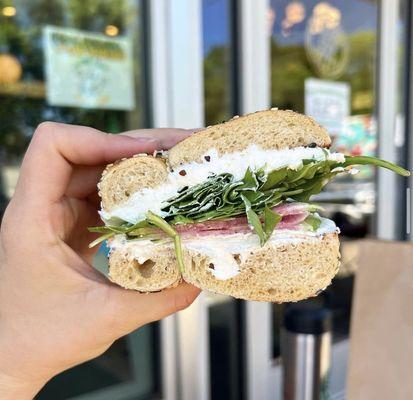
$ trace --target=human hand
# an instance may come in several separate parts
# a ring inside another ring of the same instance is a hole
[[[64,370],[102,354],[115,340],[143,325],[185,308],[197,297],[199,290],[185,283],[159,293],[143,294],[123,289],[111,283],[89,264],[93,255],[87,244],[96,237],[86,229],[99,223],[97,211],[99,204],[96,186],[105,165],[117,159],[144,152],[152,153],[156,149],[168,148],[191,133],[184,130],[143,130],[122,135],[109,135],[90,128],[53,123],[43,123],[37,129],[24,158],[15,194],[6,211],[1,225],[0,261],[0,398],[5,399],[31,399],[51,377]]]

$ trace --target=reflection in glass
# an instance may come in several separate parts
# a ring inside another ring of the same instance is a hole
[[[210,385],[211,398],[215,400],[241,400],[245,397],[243,381],[243,346],[241,319],[242,308],[241,301],[224,296],[214,295],[210,295],[209,304],[209,334],[210,356]]]
[[[377,146],[376,127],[374,117],[375,95],[375,63],[377,39],[377,20],[378,6],[376,1],[352,0],[347,1],[333,0],[324,1],[314,0],[271,0],[272,29],[271,44],[271,106],[293,110],[303,113],[311,109],[319,112],[333,140],[332,148],[345,153],[374,155]],[[335,220],[342,231],[342,237],[364,237],[371,229],[371,223],[374,212],[374,194],[373,169],[363,167],[357,177],[345,177],[330,184],[322,194],[312,200],[323,203],[326,216]],[[329,288],[316,298],[306,301],[320,303],[334,311],[334,337],[336,341],[348,335],[354,269],[347,269],[345,265],[351,251],[351,244],[342,245],[343,263],[342,271]],[[273,306],[273,349],[274,357],[279,357],[279,330],[282,319],[283,306]],[[326,124],[327,116],[331,116],[331,126]]]
[[[272,0],[271,5],[274,17],[271,42],[271,101],[274,106],[304,112],[304,80],[311,77],[349,82],[351,86],[351,114],[372,113],[374,106],[374,82],[376,38],[377,3],[358,0],[353,0],[345,2],[337,1],[322,2],[314,0],[304,1]]]
[[[3,11],[11,2],[0,0],[0,37],[0,124],[1,128],[0,143],[0,166],[3,173],[2,180],[4,185],[0,193],[9,198],[12,194],[22,155],[26,149],[35,128],[39,123],[46,120],[91,126],[104,131],[114,133],[128,129],[129,112],[124,111],[69,107],[54,107],[49,105],[45,98],[45,86],[42,32],[45,25],[68,27],[104,34],[108,27],[116,27],[119,35],[127,35],[136,41],[140,32],[136,6],[125,0],[106,1],[102,0],[75,0],[68,2],[60,0],[37,0],[29,2],[18,0],[13,3],[16,11],[14,15]],[[139,103],[134,112],[134,123],[142,124],[140,92],[137,99]],[[138,82],[141,77],[140,63],[134,63],[135,77]],[[135,54],[135,58],[141,55]]]
[[[203,60],[204,78],[205,124],[209,125],[221,122],[228,119],[232,115],[231,70],[231,35],[230,4],[230,0],[203,0],[202,5],[203,43],[204,62]]]

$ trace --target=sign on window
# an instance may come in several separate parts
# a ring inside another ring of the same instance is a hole
[[[345,125],[346,119],[349,115],[350,109],[350,87],[348,83],[323,80],[313,78],[305,79],[305,113],[315,118],[317,122],[326,128],[331,135],[338,135],[343,132]]]
[[[90,108],[129,110],[134,109],[135,103],[132,51],[131,41],[127,38],[109,38],[102,34],[96,34],[73,29],[48,26],[43,31],[45,57],[46,91],[48,104],[56,106],[68,106]]]

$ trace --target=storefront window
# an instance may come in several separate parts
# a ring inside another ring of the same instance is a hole
[[[142,105],[140,28],[137,3],[125,0],[108,1],[100,0],[75,0],[68,2],[61,0],[8,1],[0,0],[0,142],[1,192],[4,203],[13,193],[22,156],[37,125],[46,120],[91,126],[104,131],[114,133],[143,124]],[[116,72],[131,83],[130,93],[133,98],[127,103],[108,97],[105,88],[109,91],[111,82],[120,76],[114,77],[115,70],[107,69],[108,58],[112,56],[107,49],[111,46],[116,47],[120,42],[121,50],[130,49],[131,53],[123,61],[119,61]],[[65,72],[61,70],[63,57],[69,57],[70,61]],[[46,35],[47,25],[54,31],[53,37]],[[103,44],[101,53],[97,54],[99,44]],[[66,53],[62,43],[66,40]],[[90,46],[84,45],[87,40]]]
[[[321,1],[317,0],[271,0],[270,16],[271,26],[271,102],[274,107],[293,110],[311,115],[327,128],[332,138],[332,149],[349,154],[374,155],[377,147],[375,114],[375,82],[378,6],[375,0],[350,0],[345,2],[338,0]],[[362,167],[358,176],[343,177],[328,185],[326,191],[313,200],[323,203],[326,216],[335,220],[342,231],[342,237],[362,237],[372,231],[372,218],[374,214],[374,170]],[[335,341],[348,335],[353,281],[351,246],[343,246],[343,268],[330,287],[316,298],[307,302],[323,305],[334,310],[335,326]],[[273,352],[275,357],[279,356],[279,329],[282,322],[283,306],[273,306],[274,335]]]
[[[140,2],[125,0],[35,0],[31,1],[15,0],[0,0],[0,205],[2,213],[14,190],[22,157],[37,125],[45,120],[91,126],[106,132],[116,133],[125,130],[137,128],[144,125],[141,11]],[[99,398],[118,398],[123,392],[135,397],[158,393],[158,382],[157,325],[149,325],[117,342],[101,357],[65,372],[51,380],[39,394],[38,399],[67,399],[99,394]],[[102,265],[106,262],[104,253],[100,252],[98,258]]]

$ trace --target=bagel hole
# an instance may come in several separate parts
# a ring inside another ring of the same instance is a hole
[[[143,263],[142,264],[135,260],[135,266],[143,278],[150,278],[152,275],[154,271],[153,272],[153,267],[155,264],[156,263],[152,260],[148,259]]]

